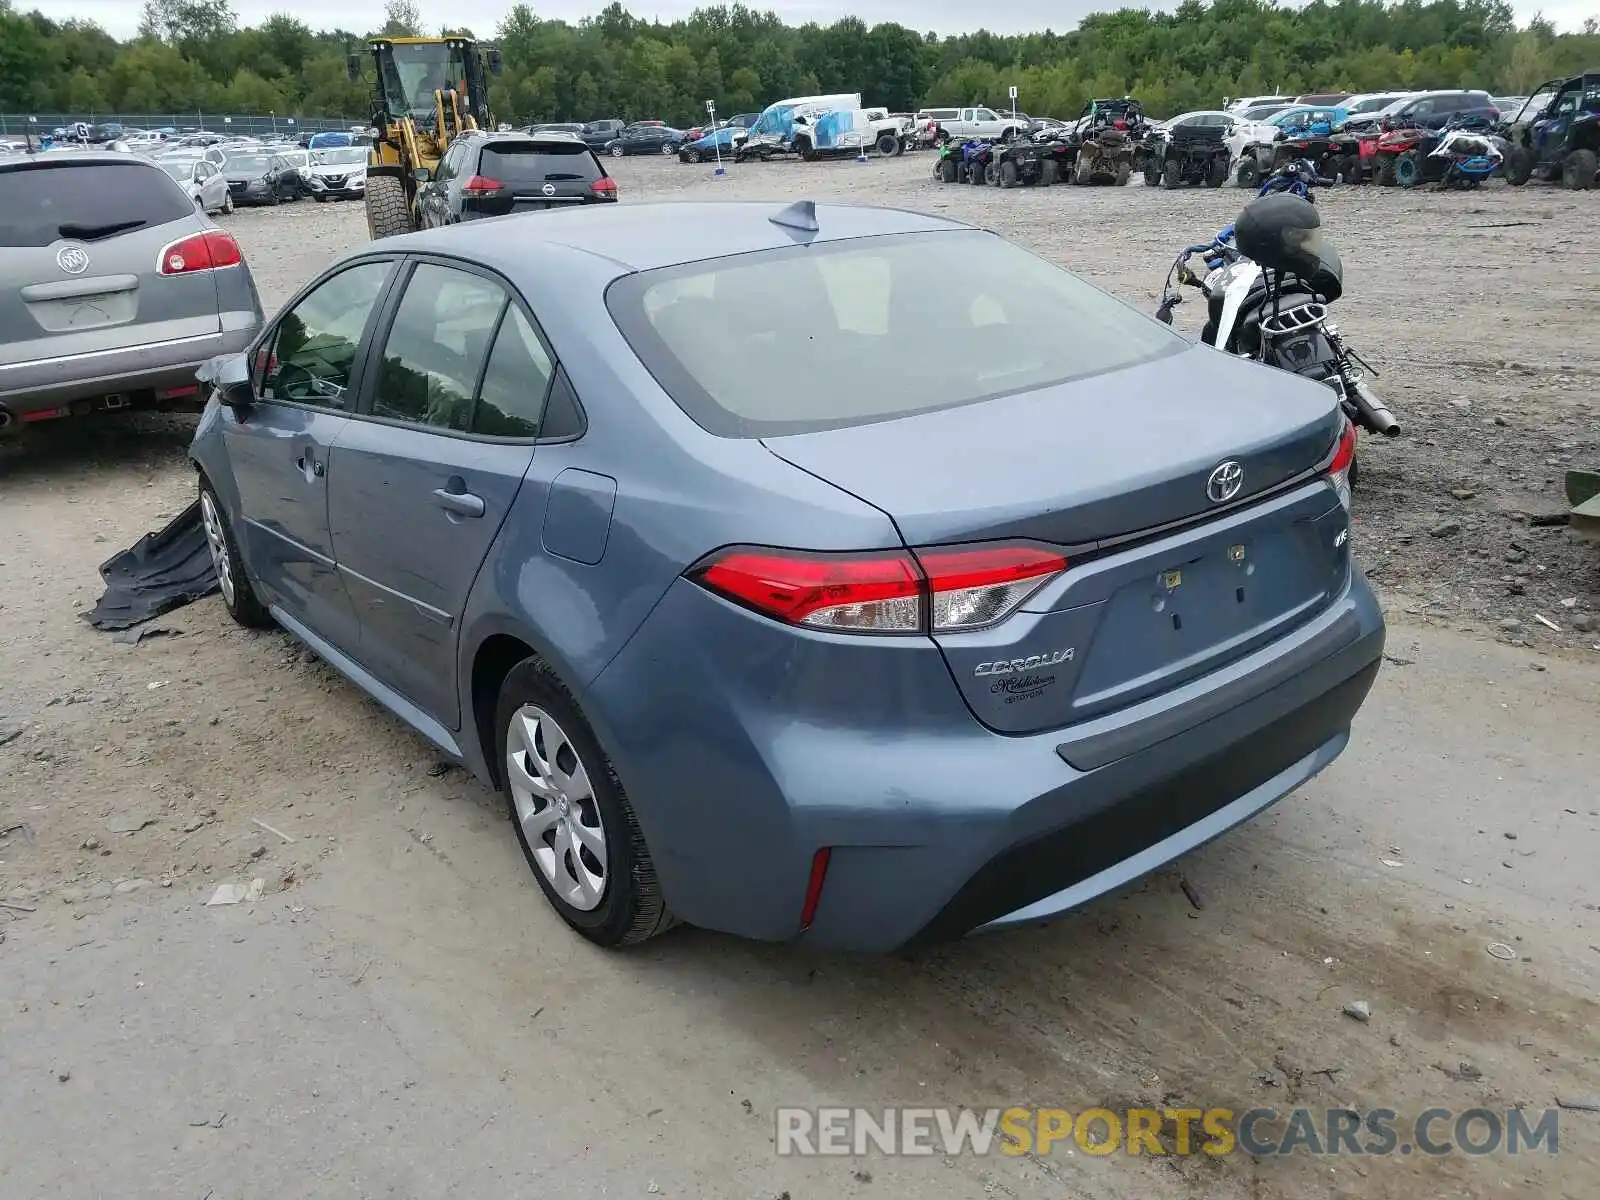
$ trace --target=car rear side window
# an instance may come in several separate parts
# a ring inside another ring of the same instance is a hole
[[[489,342],[507,298],[503,288],[483,276],[423,262],[416,267],[397,308],[385,342],[371,410],[375,416],[464,432],[471,428],[472,400],[489,348]]]
[[[43,247],[63,238],[90,242],[119,233],[167,223],[195,215],[194,202],[165,171],[137,160],[124,163],[71,163],[27,164],[0,172],[0,247]]]
[[[500,144],[483,147],[478,173],[514,187],[520,184],[541,184],[547,182],[575,181],[590,182],[601,177],[602,173],[592,151],[583,143],[568,144],[539,144],[515,145]]]
[[[542,340],[516,306],[511,306],[506,312],[489,357],[476,407],[471,419],[471,431],[491,436],[529,438],[539,436],[546,398],[553,373],[553,364]]]
[[[624,336],[664,390],[702,427],[721,436],[760,437],[837,428],[963,405],[1132,366],[1189,346],[1178,334],[1070,274],[990,233],[962,231],[855,239],[772,250],[636,273],[617,280],[607,291],[607,305]],[[905,346],[941,347],[934,353],[912,354]]]

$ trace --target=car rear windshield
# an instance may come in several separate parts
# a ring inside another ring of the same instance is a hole
[[[607,306],[625,338],[664,390],[698,425],[722,437],[762,437],[839,428],[965,405],[1124,368],[1189,346],[1178,334],[1066,272],[993,235],[978,230],[874,237],[764,251],[642,272],[617,279],[607,291]]]
[[[123,163],[86,163],[52,162],[0,170],[0,247],[43,247],[63,238],[90,241],[191,216],[195,211],[193,202],[164,171],[136,160]]]
[[[565,144],[542,143],[521,145],[500,145],[483,148],[478,173],[512,185],[576,180],[589,182],[601,177],[601,172],[592,151],[583,143]]]

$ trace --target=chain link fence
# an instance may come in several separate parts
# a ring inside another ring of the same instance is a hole
[[[283,135],[367,127],[367,121],[359,118],[324,118],[268,114],[264,115],[226,114],[192,111],[149,114],[91,113],[0,113],[0,135],[22,136],[30,132],[37,136],[46,136],[58,128],[70,128],[79,121],[93,125],[118,124],[130,129],[146,130],[175,129],[183,131],[197,130],[246,136]]]

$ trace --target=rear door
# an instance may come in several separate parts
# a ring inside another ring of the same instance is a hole
[[[586,144],[575,140],[571,142],[520,142],[497,141],[482,147],[478,173],[505,185],[505,195],[497,201],[505,212],[529,212],[584,203],[592,194],[591,185],[603,175],[593,154]]]
[[[551,358],[527,316],[511,302],[508,289],[497,277],[459,264],[426,260],[415,263],[373,357],[363,416],[345,428],[333,450],[328,499],[334,551],[361,626],[360,661],[381,679],[450,729],[460,725],[454,678],[459,619],[471,586],[532,461],[537,424],[553,371]]]
[[[0,167],[0,366],[213,335],[222,327],[214,271],[160,275],[163,248],[211,226],[198,213],[188,192],[161,169],[140,160],[75,163],[65,155]]]

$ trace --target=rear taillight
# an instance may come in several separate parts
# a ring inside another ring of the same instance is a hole
[[[501,181],[479,175],[474,175],[468,179],[463,188],[463,196],[473,198],[479,198],[492,196],[504,189],[505,185]]]
[[[690,572],[690,578],[718,594],[781,622],[840,632],[897,635],[950,632],[982,628],[1004,619],[1049,579],[1067,570],[1067,559],[1057,550],[1028,543],[1001,544],[842,554],[741,547],[717,553]]]
[[[1338,440],[1335,446],[1326,472],[1334,485],[1344,506],[1348,509],[1351,504],[1349,473],[1355,461],[1357,434],[1354,424],[1345,418]]]
[[[236,265],[243,260],[238,244],[231,235],[219,230],[207,230],[201,233],[173,242],[162,249],[158,258],[158,273],[162,275],[177,275],[211,270]]]
[[[595,180],[590,184],[590,189],[593,194],[597,195],[615,197],[618,189],[615,180],[609,177],[603,177]]]

